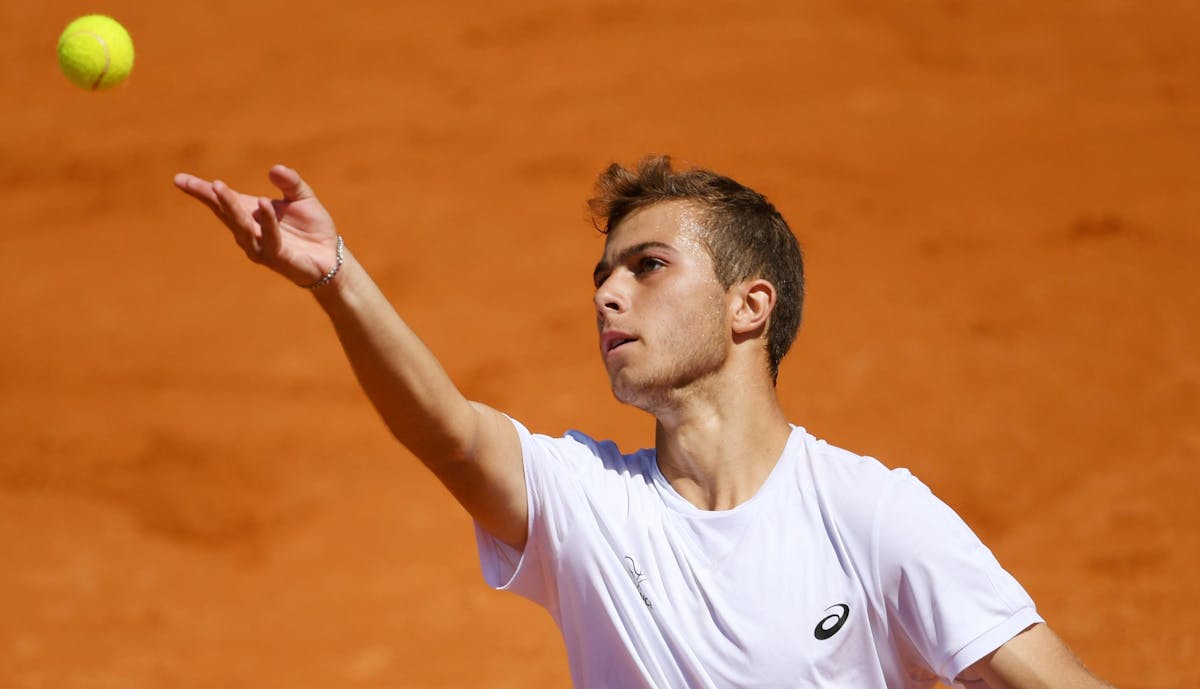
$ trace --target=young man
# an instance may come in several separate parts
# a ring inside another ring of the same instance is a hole
[[[180,174],[175,185],[213,210],[248,256],[311,291],[329,316],[362,386],[395,436],[438,477],[474,519],[485,578],[495,587],[511,590],[547,608],[563,632],[575,685],[588,688],[927,687],[937,680],[974,687],[1102,687],[1040,619],[1026,593],[956,515],[911,475],[828,445],[787,422],[774,389],[779,364],[797,333],[804,294],[800,249],[782,217],[764,197],[728,178],[704,170],[674,171],[665,157],[644,159],[634,171],[614,165],[601,175],[593,205],[608,239],[595,271],[595,306],[601,354],[616,397],[655,416],[655,449],[622,456],[614,445],[573,432],[559,439],[536,435],[497,411],[464,398],[432,355],[400,318],[343,243],[332,220],[296,172],[278,165],[269,172],[280,201],[238,194],[224,184]]]

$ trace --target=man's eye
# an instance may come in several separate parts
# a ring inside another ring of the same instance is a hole
[[[664,262],[659,259],[650,257],[647,257],[640,260],[638,264],[639,272],[650,272],[662,268],[666,266],[665,262]]]

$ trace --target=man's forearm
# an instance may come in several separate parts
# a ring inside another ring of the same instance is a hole
[[[469,402],[464,398],[430,350],[406,324],[353,255],[347,249],[344,266],[334,281],[314,291],[314,295],[331,320],[344,350],[360,384],[394,436],[430,468],[442,462],[460,459],[469,450],[475,436],[476,416]]]

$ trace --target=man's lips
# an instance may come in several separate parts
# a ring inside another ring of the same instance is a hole
[[[601,333],[600,343],[602,353],[606,355],[623,345],[638,339],[631,334],[622,331],[610,330]]]

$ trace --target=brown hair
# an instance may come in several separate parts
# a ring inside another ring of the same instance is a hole
[[[767,350],[772,381],[777,380],[779,364],[795,339],[801,321],[804,293],[804,274],[802,254],[798,242],[780,213],[763,195],[729,178],[704,169],[673,170],[669,155],[643,157],[633,171],[615,163],[601,173],[596,182],[596,196],[588,201],[597,229],[606,235],[633,212],[662,202],[679,200],[693,204],[702,212],[703,234],[701,238],[712,258],[717,279],[725,289],[741,281],[753,278],[764,278],[776,288],[777,299],[767,327]]]

